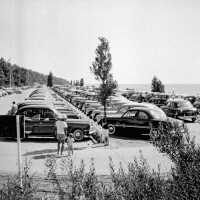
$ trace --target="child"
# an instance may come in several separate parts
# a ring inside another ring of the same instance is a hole
[[[67,141],[68,151],[68,155],[73,155],[73,134],[69,133],[67,133]]]

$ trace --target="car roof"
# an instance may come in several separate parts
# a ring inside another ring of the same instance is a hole
[[[157,110],[152,108],[146,107],[141,107],[143,106],[140,107],[139,105],[138,107],[134,107],[127,110],[134,111],[135,110],[148,111],[149,112],[151,110]]]
[[[55,111],[57,110],[52,106],[51,105],[37,104],[38,105],[34,104],[32,105],[29,105],[21,107],[19,110],[27,108],[46,108],[51,109]]]
[[[170,102],[186,102],[189,101],[182,98],[173,98],[175,99],[171,98],[167,101]]]

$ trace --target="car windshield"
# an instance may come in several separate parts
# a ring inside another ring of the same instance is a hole
[[[150,111],[152,115],[155,119],[162,120],[167,120],[167,116],[166,115],[162,110],[157,110],[153,109]]]

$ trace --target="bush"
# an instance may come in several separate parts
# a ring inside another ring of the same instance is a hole
[[[112,161],[112,159],[110,163],[111,174],[113,185],[114,183],[113,191],[116,191],[115,195],[115,199],[119,199],[130,200],[128,199],[154,200],[163,199],[165,195],[165,180],[161,177],[160,172],[159,170],[156,174],[156,172],[151,172],[148,165],[146,161],[142,156],[141,159],[138,161],[135,159],[133,163],[129,163],[128,166],[128,170],[126,173],[122,167],[119,168],[117,172],[115,170]]]
[[[195,145],[194,140],[190,138],[189,133],[187,127],[184,127],[184,131],[178,124],[179,123],[174,123],[172,127],[165,127],[161,126],[158,131],[151,131],[151,138],[154,145],[162,152],[166,153],[171,158],[175,165],[172,169],[172,178],[169,185],[167,194],[169,199],[199,199],[200,189],[200,148]]]
[[[20,183],[20,177],[15,175],[16,176],[10,176],[7,181],[3,186],[0,191],[0,199],[3,200],[30,200],[35,199],[35,194],[37,190],[37,184],[36,186],[33,182],[33,176],[32,178],[29,174],[29,167],[27,163],[27,161],[23,170],[22,181],[23,188],[21,188]]]

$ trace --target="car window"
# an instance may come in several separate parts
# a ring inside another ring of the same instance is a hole
[[[38,113],[38,110],[34,108],[25,108],[27,109],[22,109],[21,112],[20,110],[18,114],[26,116],[28,118],[35,119],[39,119],[40,115],[40,113]]]
[[[135,110],[133,111],[127,111],[123,116],[123,117],[128,118],[135,118],[137,113],[137,111]]]
[[[118,108],[118,112],[123,113],[125,113],[127,111],[128,107],[126,106],[122,106],[119,110]]]
[[[44,109],[46,108],[42,109],[41,108],[40,114],[41,112],[41,117],[40,115],[41,119],[46,119],[47,118],[51,119],[54,118],[54,112],[52,110],[48,109]]]
[[[138,114],[137,118],[140,120],[148,120],[149,118],[148,114],[142,111],[139,111]]]

